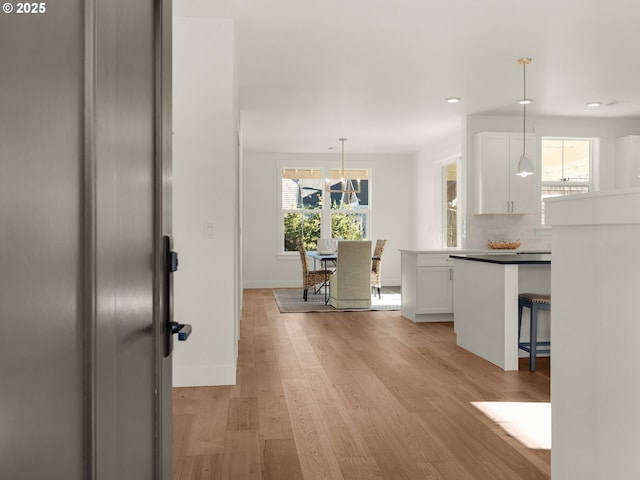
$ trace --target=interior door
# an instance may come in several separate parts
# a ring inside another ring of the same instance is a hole
[[[1,65],[0,82],[0,242],[2,264],[0,285],[0,477],[15,479],[170,479],[171,359],[164,351],[168,317],[163,235],[171,233],[170,198],[170,54],[171,16],[170,1],[133,2],[125,0],[58,0],[44,3],[44,10],[24,15],[5,8],[0,20]]]

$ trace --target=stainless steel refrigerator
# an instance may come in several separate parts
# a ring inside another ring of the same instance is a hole
[[[25,4],[8,0],[0,14],[0,479],[87,479],[170,479],[171,436],[170,273],[175,267],[175,255],[170,255],[171,137],[171,0],[59,0]]]

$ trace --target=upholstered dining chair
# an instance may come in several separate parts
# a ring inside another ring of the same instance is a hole
[[[316,285],[323,284],[328,281],[333,273],[331,270],[309,270],[307,262],[307,257],[305,248],[302,240],[298,239],[297,242],[297,247],[300,254],[302,266],[303,288],[304,289],[303,294],[304,301],[308,301],[308,291],[309,287],[313,287]]]
[[[372,242],[368,240],[355,240],[347,241],[343,240],[338,242],[337,267],[335,272],[330,281],[330,304],[336,309],[355,308],[371,308],[371,289],[370,285],[371,263],[371,248]]]
[[[379,299],[381,299],[381,266],[382,256],[386,242],[386,240],[378,239],[374,248],[373,257],[378,257],[372,260],[371,281],[371,289],[377,289]]]

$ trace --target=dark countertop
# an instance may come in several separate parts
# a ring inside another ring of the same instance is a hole
[[[497,255],[450,255],[451,258],[475,261],[490,263],[507,265],[512,264],[551,264],[551,254],[521,253],[523,254]]]

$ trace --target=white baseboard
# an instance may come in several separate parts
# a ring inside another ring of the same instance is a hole
[[[204,365],[202,366],[174,366],[173,371],[173,387],[211,386],[236,385],[236,365]]]

